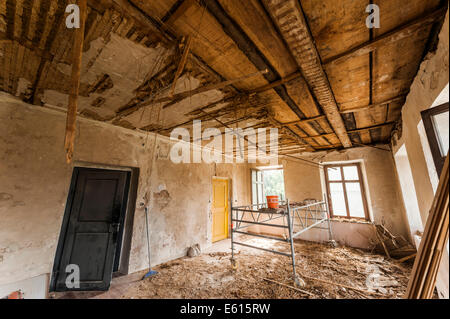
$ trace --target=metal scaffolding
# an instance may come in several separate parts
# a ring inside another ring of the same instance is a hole
[[[294,239],[304,232],[314,228],[328,230],[329,241],[334,244],[333,235],[331,227],[330,218],[326,196],[323,201],[298,204],[290,204],[289,200],[281,201],[278,209],[268,209],[266,204],[248,205],[244,206],[232,207],[231,212],[232,216],[231,239],[231,250],[232,254],[231,261],[233,268],[237,268],[237,263],[234,257],[234,246],[238,245],[253,248],[289,257],[291,257],[294,283],[300,286],[300,278],[296,275],[295,262],[295,258]],[[284,242],[290,243],[290,253],[256,246],[236,241],[235,234],[241,234]],[[246,231],[247,228],[255,225],[266,226],[281,229],[283,229],[284,237],[273,236]],[[270,223],[279,219],[284,223]],[[324,222],[327,225],[323,226]]]

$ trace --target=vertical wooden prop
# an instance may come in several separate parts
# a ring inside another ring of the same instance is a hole
[[[184,68],[186,64],[190,48],[191,46],[192,38],[190,35],[185,38],[184,45],[184,50],[179,64],[173,81],[170,93],[169,92],[169,97],[173,97],[176,85],[176,83]]]
[[[71,85],[68,103],[65,138],[65,143],[66,159],[67,163],[72,163],[74,144],[76,129],[76,119],[78,104],[78,96],[79,92],[82,54],[84,41],[85,25],[87,13],[87,0],[78,0],[78,5],[80,9],[80,28],[74,30],[75,34],[73,48],[73,56],[71,80]]]
[[[449,156],[447,155],[433,203],[431,207],[419,249],[414,264],[407,290],[405,298],[410,299],[431,299],[433,296],[433,292],[436,284],[436,280],[443,253],[446,248],[446,244],[449,234]]]

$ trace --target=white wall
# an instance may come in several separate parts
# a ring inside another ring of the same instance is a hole
[[[435,173],[434,164],[430,159],[429,145],[425,140],[423,126],[421,122],[421,111],[445,102],[448,98],[449,68],[449,15],[448,10],[439,37],[439,43],[436,51],[428,54],[421,64],[418,72],[412,84],[404,106],[402,110],[402,134],[395,134],[393,140],[393,153],[396,154],[401,148],[405,147],[409,164],[411,168],[413,183],[416,193],[422,224],[425,225],[433,201],[437,183],[437,179]],[[444,250],[443,257],[438,276],[437,285],[439,296],[445,298],[449,298],[449,266],[448,251]],[[402,169],[399,164],[398,170],[399,174]]]

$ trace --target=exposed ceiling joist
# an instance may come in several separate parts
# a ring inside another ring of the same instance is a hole
[[[344,147],[351,147],[352,144],[347,132],[344,122],[341,116],[333,93],[329,82],[321,64],[320,58],[314,43],[314,40],[310,32],[303,13],[298,1],[292,0],[285,1],[279,0],[263,0],[265,5],[286,41],[296,61],[299,66],[306,81],[312,89],[315,96],[318,102],[322,108],[336,134]]]
[[[280,80],[280,76],[278,73],[247,35],[241,29],[236,22],[232,20],[221,6],[216,0],[201,0],[207,8],[208,12],[212,14],[222,27],[224,32],[231,38],[257,69],[267,69],[269,72],[264,76],[269,83]],[[275,86],[274,89],[280,97],[300,119],[304,118],[305,116],[298,106],[289,95],[283,86]]]
[[[440,8],[428,14],[408,22],[397,27],[372,40],[366,42],[358,46],[340,54],[323,61],[323,64],[327,66],[350,58],[360,56],[366,54],[375,50],[379,47],[387,44],[395,42],[410,36],[418,29],[430,24],[443,17],[447,11],[447,7],[443,8]]]
[[[117,113],[116,118],[121,118],[127,116],[136,112],[142,108],[151,105],[160,103],[171,102],[169,101],[175,102],[180,101],[191,96],[213,90],[220,89],[233,84],[240,81],[259,75],[264,74],[268,72],[267,70],[263,70],[239,78],[217,83],[212,84],[204,86],[191,90],[179,93],[172,96],[167,96],[156,99],[151,98],[148,100],[138,104],[131,107],[126,106],[120,109]],[[162,106],[166,109],[168,106],[173,105],[173,103]],[[204,109],[198,109],[203,113]]]
[[[165,15],[161,20],[164,23],[163,28],[165,28],[165,25],[172,23],[175,21],[185,13],[191,6],[195,4],[195,0],[177,0],[177,1]]]
[[[369,105],[364,106],[355,108],[341,110],[340,113],[342,114],[353,113],[363,111],[377,107],[392,103],[397,102],[405,98],[405,93],[394,98],[384,101],[378,103],[374,103]]]
[[[122,9],[126,14],[130,16],[134,19],[139,23],[148,28],[155,34],[159,35],[161,42],[169,47],[174,47],[176,44],[176,35],[171,34],[162,24],[138,8],[132,1],[122,0],[112,0],[114,5]],[[192,52],[191,53],[191,57],[194,62],[201,68],[212,74],[221,81],[225,81],[225,79],[208,65],[199,57]],[[182,5],[178,10],[181,10]]]
[[[396,123],[394,122],[387,122],[385,123],[379,124],[367,127],[354,129],[352,130],[348,130],[349,135],[350,134],[353,133],[357,133],[366,131],[374,129],[381,128],[386,126],[393,125]],[[325,133],[327,134],[322,134],[314,136],[302,137],[302,138],[306,140],[309,139],[324,137],[329,137],[335,135],[335,133]]]
[[[160,35],[160,41],[169,46],[174,45],[174,39],[171,35],[160,29],[160,24],[154,19],[148,15],[139,10],[132,2],[125,0],[112,0],[113,4],[114,4],[124,11],[125,13],[133,18],[138,22],[144,25],[157,35]]]
[[[284,125],[290,125],[306,123],[310,123],[310,122],[319,120],[326,119],[326,115],[321,115],[314,117],[296,121],[281,123]]]
[[[271,116],[269,116],[268,119],[271,125],[281,130],[281,133],[285,134],[295,141],[300,145],[305,145],[309,144],[308,146],[309,150],[310,150],[314,151],[315,149],[308,140],[298,135],[288,126],[284,125]]]

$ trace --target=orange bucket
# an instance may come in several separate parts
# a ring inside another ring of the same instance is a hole
[[[279,197],[275,195],[276,196],[266,196],[268,208],[278,209],[279,207]]]

